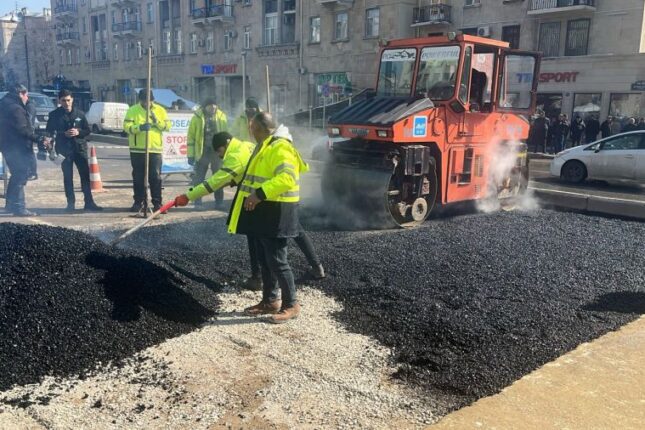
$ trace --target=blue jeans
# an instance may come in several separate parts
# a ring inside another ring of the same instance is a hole
[[[25,200],[24,187],[27,183],[31,171],[33,159],[35,156],[33,152],[30,148],[22,148],[11,148],[4,151],[3,154],[11,174],[6,192],[6,208],[10,211],[15,213],[25,210]]]
[[[256,249],[261,268],[263,284],[263,302],[270,303],[279,299],[281,292],[282,308],[287,308],[296,304],[296,288],[293,273],[288,262],[287,238],[255,238]]]

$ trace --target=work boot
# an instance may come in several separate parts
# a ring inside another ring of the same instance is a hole
[[[13,210],[13,215],[19,217],[31,217],[38,216],[38,213],[30,211],[24,208],[22,209],[18,209],[14,211]]]
[[[322,265],[322,264],[317,265],[319,266],[310,269],[308,273],[309,273],[309,275],[315,279],[322,279],[326,277],[326,274]]]
[[[275,324],[281,324],[286,322],[289,320],[297,318],[300,313],[300,305],[297,303],[292,306],[287,308],[282,308],[279,312],[272,315],[268,318],[268,322]]]
[[[135,202],[129,210],[129,212],[137,213],[141,211],[143,207],[143,205],[144,204]]]
[[[242,282],[241,288],[244,289],[254,291],[261,291],[262,289],[262,278],[253,276],[245,280],[243,284]]]
[[[84,210],[87,211],[92,212],[96,212],[103,211],[103,208],[95,204],[97,203],[94,202],[89,202],[91,203],[86,203],[84,206]]]
[[[269,303],[263,301],[258,304],[244,309],[244,313],[251,316],[257,316],[265,314],[275,314],[279,312],[281,308],[281,300],[277,300]]]

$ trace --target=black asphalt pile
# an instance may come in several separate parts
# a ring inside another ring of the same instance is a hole
[[[0,229],[0,390],[19,384],[34,383],[45,375],[64,376],[84,373],[102,363],[115,362],[149,346],[190,331],[210,317],[217,305],[215,295],[201,283],[190,280],[166,265],[153,261],[143,254],[117,250],[85,234],[67,229],[2,223]]]
[[[450,401],[456,407],[497,392],[522,376],[583,343],[616,329],[645,312],[645,224],[566,213],[539,211],[531,214],[519,213],[476,214],[434,220],[417,229],[363,232],[313,232],[312,236],[329,275],[328,279],[312,284],[344,303],[344,311],[337,316],[350,330],[372,336],[392,349],[400,368],[395,376]],[[226,236],[223,219],[149,229],[138,239],[152,248],[157,242],[166,240],[181,251],[161,251],[160,257],[211,283],[237,281],[249,270],[245,240]],[[306,262],[295,247],[290,254],[296,273],[305,272]],[[187,249],[193,254],[189,262],[182,255]]]

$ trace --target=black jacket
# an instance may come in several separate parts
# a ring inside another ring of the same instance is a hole
[[[593,118],[586,120],[586,125],[585,134],[587,137],[587,141],[590,142],[596,140],[598,134],[600,130],[600,124],[598,120],[594,118]]]
[[[40,140],[34,131],[27,108],[17,94],[9,93],[0,100],[0,151],[6,151],[12,149],[33,150],[33,143]]]
[[[611,126],[611,124],[606,120],[601,124],[600,129],[602,137],[603,139],[612,135]]]
[[[77,108],[73,107],[71,112],[67,112],[62,106],[50,112],[47,124],[47,132],[51,135],[55,134],[56,152],[66,157],[79,152],[82,156],[87,156],[87,143],[86,138],[91,132],[84,113]],[[79,136],[75,137],[68,137],[63,133],[72,128],[79,128]]]
[[[537,117],[530,128],[529,133],[529,141],[532,145],[536,145],[543,146],[547,138],[549,130],[549,125],[547,119],[543,117]]]

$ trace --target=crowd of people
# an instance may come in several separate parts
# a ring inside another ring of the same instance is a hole
[[[282,323],[298,316],[300,312],[293,273],[288,261],[287,239],[293,238],[311,265],[310,276],[319,279],[325,277],[324,269],[307,234],[299,221],[298,212],[300,175],[310,170],[293,144],[293,139],[287,127],[276,123],[270,113],[261,111],[256,100],[252,98],[245,100],[245,109],[229,129],[227,117],[213,98],[208,98],[202,103],[191,120],[188,132],[188,161],[195,169],[192,187],[174,199],[175,206],[185,206],[192,202],[199,207],[204,196],[214,194],[217,208],[223,208],[223,186],[237,186],[227,222],[229,233],[247,235],[252,275],[242,286],[262,291],[262,301],[244,310],[252,316],[269,314],[269,322]],[[11,172],[6,197],[6,209],[16,216],[37,216],[25,206],[24,188],[35,164],[34,144],[65,157],[61,164],[68,212],[75,211],[75,198],[73,186],[73,165],[79,173],[86,212],[103,210],[94,201],[91,192],[87,148],[87,137],[90,131],[85,115],[73,105],[73,95],[65,89],[58,93],[59,107],[49,114],[46,137],[35,133],[28,103],[29,95],[26,87],[17,84],[0,102],[0,149]],[[124,119],[124,131],[128,134],[134,201],[130,211],[146,214],[149,209],[146,182],[148,186],[153,210],[160,210],[162,205],[162,187],[161,174],[163,133],[171,128],[165,108],[155,102],[152,93],[144,89],[138,93],[138,102],[129,108]],[[146,164],[149,172],[145,178]],[[210,169],[212,176],[206,178]]]
[[[609,116],[601,124],[596,115],[588,115],[584,120],[579,114],[575,114],[573,121],[569,121],[567,114],[562,113],[550,120],[546,116],[544,111],[538,110],[537,114],[532,118],[528,141],[529,150],[534,152],[557,153],[567,148],[596,141],[598,137],[605,138],[617,133],[621,133],[640,130],[645,130],[645,117],[637,118],[628,118],[621,124],[615,124],[613,116]]]

